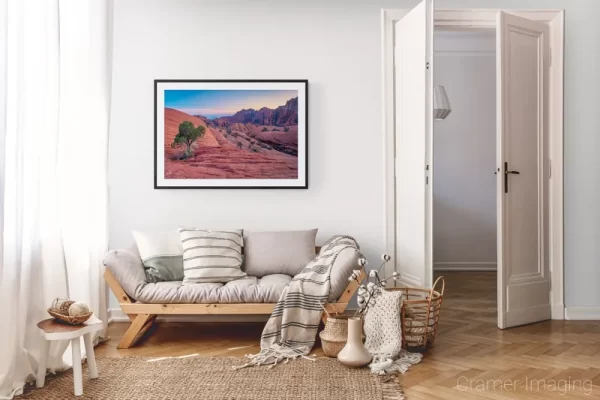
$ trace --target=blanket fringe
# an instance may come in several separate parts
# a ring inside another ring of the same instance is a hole
[[[393,379],[382,380],[382,400],[406,400],[405,395],[401,385],[398,381],[397,376],[393,376]]]
[[[422,359],[422,354],[416,353],[410,353],[405,350],[402,350],[395,360],[389,355],[374,355],[372,363],[369,366],[373,374],[382,375],[399,372],[403,374],[413,365],[419,363]]]
[[[270,369],[276,366],[280,363],[287,363],[292,360],[300,358],[315,362],[317,356],[313,355],[309,356],[304,355],[310,351],[310,349],[304,347],[298,348],[294,348],[278,345],[273,345],[270,347],[262,350],[257,354],[247,354],[245,357],[251,361],[241,366],[234,366],[233,369],[236,370],[253,366],[266,366]]]

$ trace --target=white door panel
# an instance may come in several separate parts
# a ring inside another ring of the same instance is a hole
[[[395,268],[400,274],[401,284],[430,287],[432,280],[432,207],[431,180],[432,162],[433,81],[433,0],[424,0],[401,19],[395,23],[395,117],[396,175],[395,179],[396,197],[396,249]]]
[[[548,239],[548,114],[547,90],[548,85],[549,30],[547,25],[501,12],[498,16],[497,32],[498,132],[498,288],[498,327],[503,328],[549,319],[550,315]]]

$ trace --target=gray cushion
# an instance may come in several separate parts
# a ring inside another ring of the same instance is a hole
[[[138,288],[146,284],[146,273],[136,246],[126,249],[110,250],[105,256],[103,262],[107,268],[114,276],[128,295],[134,299]]]
[[[137,292],[137,300],[146,303],[166,303],[170,304],[185,303],[218,303],[222,304],[233,303],[276,303],[283,290],[291,280],[290,276],[279,274],[265,276],[260,279],[256,277],[248,277],[224,283],[198,283],[191,285],[184,285],[180,282],[169,282],[149,283],[140,288]]]
[[[247,274],[251,276],[262,277],[266,275],[279,273],[294,276],[302,270],[315,256],[315,239],[317,232],[317,228],[312,230],[302,231],[260,232],[244,232],[244,268]]]
[[[346,248],[339,253],[335,261],[332,269],[330,282],[331,282],[329,301],[335,301],[340,297],[348,285],[349,283],[348,279],[352,273],[352,271],[359,268],[358,261],[362,254],[357,250],[352,248]]]

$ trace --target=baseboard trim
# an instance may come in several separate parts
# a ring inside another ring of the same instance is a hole
[[[404,273],[400,273],[400,276],[398,280],[395,284],[396,287],[422,287],[423,285],[423,281],[422,283],[421,278],[410,274]]]
[[[497,263],[494,261],[490,262],[435,262],[433,267],[435,271],[497,271]]]
[[[565,320],[565,309],[564,304],[551,304],[551,316],[553,320]]]
[[[588,320],[595,321],[600,320],[600,307],[565,307],[565,320]]]
[[[216,322],[214,323],[223,322],[265,322],[269,319],[270,315],[163,315],[157,317],[157,321],[172,322]],[[130,322],[129,317],[123,313],[123,311],[119,308],[110,308],[108,311],[108,323],[119,322]]]

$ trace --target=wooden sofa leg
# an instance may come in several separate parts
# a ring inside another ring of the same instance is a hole
[[[153,314],[138,314],[135,318],[117,346],[118,349],[127,349],[133,346],[138,338],[142,336],[152,325],[157,316]]]

